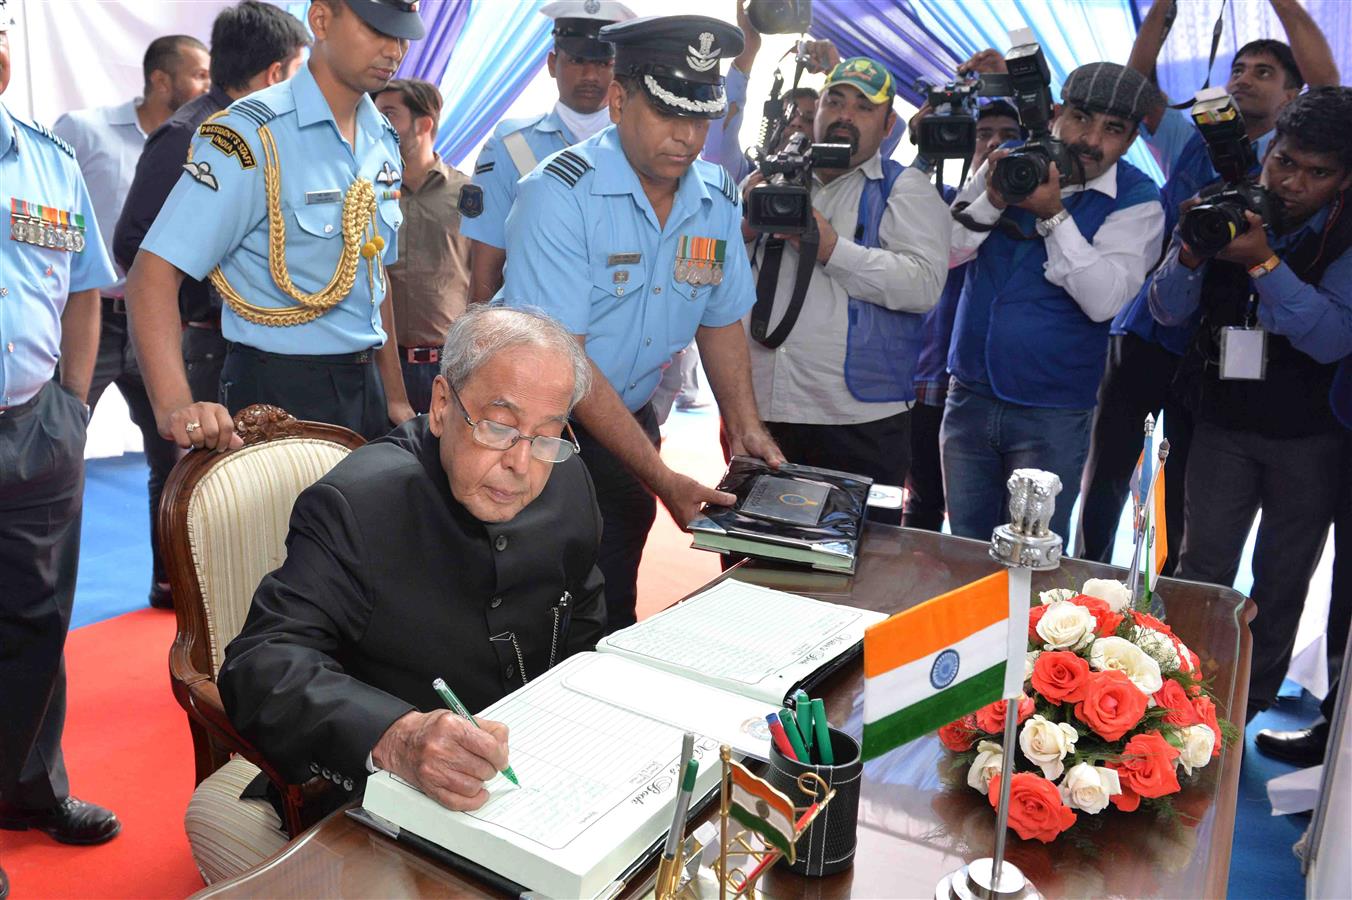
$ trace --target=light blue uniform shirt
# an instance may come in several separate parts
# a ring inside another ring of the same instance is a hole
[[[739,321],[755,303],[754,283],[741,234],[740,196],[724,168],[697,159],[680,180],[670,213],[663,228],[622,149],[614,125],[542,163],[518,185],[518,198],[507,220],[505,284],[497,296],[513,306],[535,306],[558,318],[571,333],[586,336],[586,351],[632,412],[649,401],[671,356],[691,343],[699,326],[722,327]],[[721,284],[694,285],[676,279],[678,245],[682,237],[707,238],[725,242]]]
[[[17,406],[31,399],[54,374],[60,354],[61,318],[70,293],[102,287],[116,281],[117,274],[105,248],[92,203],[73,152],[44,129],[8,111],[0,101],[0,191],[10,211],[10,221],[0,232],[0,407]],[[15,240],[16,207],[26,203],[29,210],[41,206],[84,217],[84,248],[80,253]]]
[[[113,233],[134,176],[137,163],[147,138],[139,123],[137,107],[141,97],[118,105],[72,111],[57,119],[51,130],[72,146],[92,199],[98,224],[105,241],[105,247],[111,257]],[[114,263],[119,275],[115,283],[102,287],[102,294],[119,298],[124,294],[125,273]]]
[[[356,113],[355,148],[343,140],[329,107],[307,65],[291,79],[238,100],[214,124],[228,126],[246,141],[252,160],[222,149],[199,132],[192,142],[192,166],[208,165],[212,183],[204,183],[189,172],[181,176],[142,243],[141,250],[153,252],[193,278],[204,279],[217,264],[236,291],[251,305],[292,308],[298,305],[275,285],[269,266],[269,234],[264,181],[264,156],[258,128],[265,123],[275,139],[281,172],[281,208],[286,238],[286,264],[296,288],[308,294],[321,290],[332,280],[341,251],[343,195],[358,177],[373,181],[378,201],[377,229],[385,241],[385,264],[397,261],[397,231],[402,221],[397,195],[402,168],[396,135],[368,97],[363,96]],[[302,325],[279,327],[248,323],[226,306],[221,313],[224,338],[272,353],[302,355],[354,353],[384,344],[386,337],[380,323],[380,308],[386,289],[378,270],[372,292],[368,259],[361,258],[352,289],[340,303],[314,321]]]
[[[493,134],[483,145],[476,161],[472,183],[481,188],[483,196],[483,211],[474,217],[462,213],[460,232],[471,239],[501,249],[506,248],[505,223],[517,195],[519,179],[529,172],[519,172],[503,141],[508,135],[518,132],[522,133],[538,164],[550,156],[576,142],[555,109],[546,114],[530,118],[505,120],[496,127]]]

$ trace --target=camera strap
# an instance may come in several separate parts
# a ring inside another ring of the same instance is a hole
[[[820,237],[814,223],[813,227],[801,236],[794,285],[786,311],[778,324],[771,332],[769,325],[786,240],[770,236],[766,241],[757,282],[757,298],[751,314],[751,337],[769,349],[776,349],[787,339],[800,315],[816,258]]]
[[[1199,90],[1204,90],[1210,87],[1212,72],[1222,34],[1225,9],[1227,0],[1222,0],[1219,12],[1213,28],[1212,41],[1208,61],[1206,78],[1203,85]],[[1164,32],[1161,36],[1161,45],[1167,37],[1172,26],[1177,8],[1175,4],[1170,11],[1166,19]],[[1176,104],[1171,104],[1170,108],[1181,110],[1190,108],[1195,103],[1195,97]]]
[[[970,205],[967,201],[953,204],[950,212],[952,218],[968,230],[981,233],[996,231],[1014,240],[1021,241],[1030,241],[1043,239],[1037,233],[1029,234],[1023,231],[1018,224],[1008,217],[1003,215],[993,223],[988,224],[979,222],[965,212],[966,208]]]

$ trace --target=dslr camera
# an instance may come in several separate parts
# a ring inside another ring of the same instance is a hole
[[[747,195],[747,222],[755,230],[768,233],[801,234],[808,232],[815,224],[811,199],[811,173],[814,165],[829,169],[843,169],[849,166],[851,151],[850,144],[813,144],[803,132],[793,133],[782,150],[762,155],[759,162],[759,170],[767,180],[753,187]]]
[[[1038,43],[1027,43],[1013,48],[1006,56],[1010,93],[1019,112],[1021,122],[1030,135],[1027,141],[998,161],[990,175],[991,182],[1009,204],[1015,204],[1027,198],[1049,177],[1051,163],[1056,162],[1062,187],[1083,172],[1078,160],[1063,142],[1052,136],[1050,129],[1051,111],[1050,72],[1045,58]]]
[[[1281,212],[1281,202],[1249,174],[1258,164],[1255,148],[1247,136],[1245,124],[1231,97],[1221,87],[1200,92],[1190,112],[1205,142],[1213,166],[1222,179],[1220,185],[1207,191],[1203,202],[1183,214],[1179,226],[1181,238],[1195,254],[1205,258],[1213,257],[1232,241],[1251,228],[1244,212],[1250,211],[1260,216],[1267,225],[1275,225]]]

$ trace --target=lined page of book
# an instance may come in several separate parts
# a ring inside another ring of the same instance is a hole
[[[886,618],[885,614],[857,609],[728,579],[638,624],[615,632],[598,642],[597,651],[617,653],[688,678],[779,706],[797,683],[862,641],[864,628]]]
[[[668,830],[677,791],[680,745],[686,726],[664,721],[664,710],[691,704],[691,689],[704,690],[676,676],[650,670],[623,658],[587,653],[573,657],[482,712],[482,717],[508,724],[511,764],[522,785],[517,788],[500,775],[488,783],[490,802],[473,813],[452,812],[386,772],[370,777],[363,805],[369,811],[530,888],[555,897],[594,897]],[[593,686],[642,683],[649,696],[646,713],[591,695]],[[695,751],[701,762],[696,790],[700,796],[718,782],[718,736],[698,736]],[[735,731],[739,723],[727,720],[719,728]]]

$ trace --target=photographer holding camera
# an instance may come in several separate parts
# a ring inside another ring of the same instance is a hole
[[[1296,98],[1281,111],[1258,183],[1280,212],[1278,228],[1235,199],[1226,202],[1243,213],[1243,227],[1210,261],[1177,232],[1148,290],[1150,310],[1163,326],[1184,323],[1200,310],[1199,327],[1179,366],[1178,385],[1195,421],[1186,492],[1185,530],[1177,577],[1225,585],[1233,584],[1251,522],[1262,511],[1253,561],[1254,583],[1250,596],[1257,606],[1249,698],[1249,718],[1272,703],[1287,669],[1303,604],[1338,501],[1336,487],[1349,468],[1346,438],[1329,401],[1338,362],[1352,350],[1352,215],[1347,207],[1352,179],[1352,150],[1345,133],[1352,116],[1352,87],[1321,87]]]
[[[809,233],[766,237],[753,230],[758,210],[778,211],[779,206],[754,202],[771,184],[757,171],[744,184],[748,219],[743,230],[757,275],[757,303],[748,319],[753,383],[761,417],[789,461],[864,474],[883,484],[902,485],[910,460],[909,410],[915,398],[913,375],[922,340],[921,315],[936,304],[945,278],[950,228],[946,208],[923,172],[883,159],[879,151],[884,138],[896,125],[894,78],[879,62],[859,56],[839,63],[828,75],[814,121],[815,140],[848,147],[848,157],[839,168],[808,164],[811,175],[789,175],[811,192]],[[898,525],[901,511],[870,508],[868,516]],[[787,144],[792,149],[806,146],[806,137],[798,133]],[[815,230],[815,260],[798,258],[811,244]],[[808,158],[832,147],[819,144],[806,151]]]
[[[1166,480],[1168,555],[1162,574],[1173,574],[1183,537],[1184,489],[1192,426],[1191,416],[1169,387],[1196,327],[1195,318],[1174,326],[1162,326],[1150,315],[1146,285],[1114,320],[1107,368],[1100,386],[1089,455],[1082,481],[1083,499],[1077,556],[1109,563],[1137,458],[1143,418],[1164,408],[1163,432],[1171,444]],[[1298,95],[1306,79],[1313,86],[1339,83],[1339,74],[1328,44],[1312,17],[1294,0],[1272,0],[1272,6],[1291,45],[1265,38],[1245,43],[1233,56],[1225,89],[1233,98],[1260,159],[1267,148],[1278,112]],[[1167,179],[1161,191],[1166,215],[1165,235],[1172,233],[1181,203],[1218,177],[1201,134],[1188,113],[1168,106],[1162,95],[1141,123],[1141,135]],[[1175,0],[1153,3],[1139,30],[1127,65],[1152,79],[1175,7]]]
[[[1139,73],[1109,62],[1092,63],[1073,70],[1061,90],[1063,104],[1050,108],[1046,65],[1036,44],[1013,48],[1007,59],[1023,124],[1032,136],[1021,148],[995,150],[959,196],[954,215],[951,264],[972,262],[959,302],[949,356],[952,378],[941,434],[944,486],[953,534],[983,539],[1005,514],[1006,480],[1015,467],[1037,467],[1057,474],[1064,486],[1050,528],[1065,535],[1088,447],[1090,424],[1107,349],[1109,321],[1137,293],[1158,253],[1164,218],[1158,191],[1149,177],[1121,159],[1136,136],[1137,123],[1155,101],[1156,89]]]

